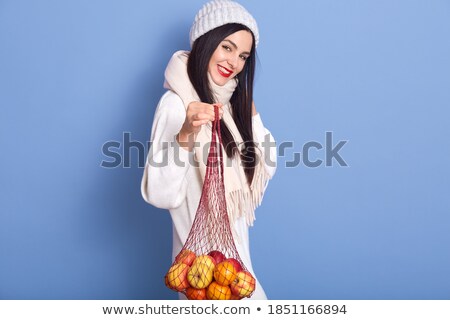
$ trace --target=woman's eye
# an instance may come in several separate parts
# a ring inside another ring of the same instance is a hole
[[[229,46],[225,45],[222,46],[225,50],[230,51],[231,51],[231,48]]]
[[[241,54],[240,58],[244,61],[246,61],[248,57],[246,56],[242,56]]]

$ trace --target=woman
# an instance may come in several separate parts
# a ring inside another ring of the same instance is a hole
[[[273,137],[263,124],[253,102],[253,84],[255,65],[255,50],[259,40],[258,28],[254,19],[242,6],[232,1],[216,1],[205,4],[196,17],[190,33],[191,52],[178,51],[172,56],[165,73],[165,88],[169,89],[162,97],[155,113],[151,138],[152,144],[144,172],[141,188],[144,199],[152,205],[169,210],[173,223],[173,258],[179,253],[190,231],[199,202],[205,173],[205,166],[208,149],[205,145],[211,141],[211,123],[214,119],[214,105],[218,105],[220,110],[222,143],[225,167],[224,171],[227,206],[231,227],[240,257],[249,271],[255,276],[250,257],[248,227],[253,224],[255,208],[260,204],[268,181],[275,172],[276,149],[262,146],[263,141],[274,143]],[[268,299],[259,281],[251,299]]]

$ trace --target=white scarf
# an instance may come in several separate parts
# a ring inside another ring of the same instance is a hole
[[[226,195],[227,209],[233,231],[235,219],[244,216],[248,225],[253,225],[253,221],[255,220],[254,211],[261,203],[263,194],[268,182],[269,177],[263,166],[261,154],[257,160],[253,179],[251,185],[248,185],[240,156],[236,155],[231,159],[227,157],[223,149],[224,161],[224,182]],[[180,96],[186,108],[191,101],[200,101],[198,96],[190,81],[187,70],[188,51],[176,51],[170,60],[165,72],[165,80],[164,87],[173,91]],[[223,86],[219,86],[214,83],[208,74],[211,89],[217,102],[223,103],[223,120],[232,134],[238,146],[243,146],[242,138],[236,125],[232,117],[231,108],[229,101],[237,85],[237,79],[233,79],[229,81]],[[206,162],[208,150],[204,148],[205,144],[209,145],[211,141],[211,122],[206,125],[203,125],[196,138],[197,145],[194,148],[195,158],[198,163],[202,178],[204,180],[206,169]],[[205,156],[202,152],[206,152]]]

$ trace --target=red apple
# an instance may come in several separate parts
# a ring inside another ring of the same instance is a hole
[[[237,273],[236,277],[230,286],[231,292],[233,296],[244,297],[248,297],[252,294],[255,289],[256,285],[256,281],[255,279],[250,272],[246,271],[241,271]]]
[[[196,257],[196,255],[193,251],[186,249],[184,249],[176,256],[175,261],[177,263],[183,263],[189,265],[187,266],[191,266]]]
[[[206,289],[197,289],[192,287],[188,287],[190,288],[187,288],[185,293],[187,298],[190,300],[205,300],[207,299],[206,294]]]
[[[214,250],[208,253],[208,255],[212,257],[215,261],[215,263],[216,265],[226,259],[225,255],[223,253],[217,250]]]
[[[189,266],[183,263],[174,263],[169,270],[166,275],[167,278],[166,283],[168,287],[176,291],[182,291],[189,287],[189,283],[187,277],[189,269]]]
[[[238,272],[243,270],[242,266],[238,260],[233,258],[229,258],[224,260],[225,261],[227,261],[232,263],[236,271],[237,272]]]

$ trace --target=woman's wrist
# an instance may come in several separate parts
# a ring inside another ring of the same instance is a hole
[[[179,145],[184,149],[188,151],[192,151],[194,144],[195,139],[194,134],[190,133],[186,133],[182,128],[178,134],[177,133],[176,139]]]

